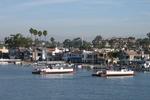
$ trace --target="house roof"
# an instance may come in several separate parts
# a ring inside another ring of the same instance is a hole
[[[132,50],[126,50],[128,51],[124,51],[129,55],[132,55],[137,56],[142,55],[136,51]]]
[[[48,53],[49,52],[51,52],[55,51],[55,48],[47,48]]]

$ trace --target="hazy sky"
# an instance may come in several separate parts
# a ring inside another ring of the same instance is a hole
[[[84,39],[92,40],[96,35],[101,35],[106,38],[122,36],[129,36],[127,35],[138,37],[145,36],[146,33],[150,31],[150,0],[0,0],[0,35],[1,39],[7,35],[17,33],[21,33],[29,35],[28,30],[32,27],[41,30],[47,30],[50,38],[52,36],[56,38],[56,40],[62,40],[66,38],[72,38],[80,36],[83,36]]]

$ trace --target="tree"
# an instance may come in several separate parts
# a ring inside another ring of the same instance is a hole
[[[63,43],[63,46],[66,48],[70,48],[71,46],[71,40],[69,39],[65,39]]]
[[[111,63],[113,63],[114,59],[115,58],[119,58],[119,56],[120,52],[116,51],[112,52],[108,52],[107,54],[107,57],[111,59]]]
[[[146,49],[146,48],[150,48],[149,47],[150,42],[148,38],[143,38],[145,39],[137,39],[137,43],[141,46]]]
[[[33,29],[33,35],[35,36],[35,40],[37,35],[38,35],[38,31],[35,29]]]
[[[150,40],[150,32],[149,33],[148,31],[147,36]]]
[[[56,47],[55,43],[56,44],[54,37],[51,37],[50,39],[51,43],[51,47]]]
[[[82,39],[79,37],[75,38],[72,40],[72,47],[76,48],[80,48],[82,45]]]
[[[53,43],[54,43],[55,40],[54,37],[51,37],[50,39],[52,44]]]
[[[102,43],[102,37],[103,36],[100,35],[96,36],[94,40],[92,42],[93,46],[97,48],[100,48]]]
[[[45,35],[45,41],[46,39],[47,34],[48,34],[46,30],[44,30],[43,33],[44,37]]]
[[[41,41],[42,32],[43,31],[38,31],[38,35],[40,38]]]
[[[21,45],[23,36],[19,33],[15,34],[17,35],[11,35],[12,37],[13,42],[16,47],[19,47]]]
[[[11,37],[5,37],[4,42],[5,40],[5,45],[9,48],[14,47],[14,45],[13,38]]]
[[[31,35],[31,38],[34,32],[33,28],[30,28],[29,31]]]
[[[45,38],[45,44],[46,42],[46,38],[47,34],[48,34],[46,30],[45,31],[44,29],[43,34]]]
[[[5,38],[5,44],[6,44],[8,48],[19,47],[30,47],[32,43],[32,39],[27,37],[22,36],[22,34],[18,33],[14,35],[10,35],[10,36]]]
[[[85,50],[90,50],[91,48],[91,43],[86,41],[83,41],[82,46],[79,48]]]
[[[34,40],[34,44],[36,44],[36,36],[38,35],[38,31],[35,29],[33,29],[33,34],[35,38]]]

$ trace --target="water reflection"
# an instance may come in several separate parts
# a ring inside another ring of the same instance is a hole
[[[133,78],[135,76],[108,76],[105,78],[112,79],[124,79],[129,78]]]
[[[58,78],[62,79],[63,78],[72,78],[74,74],[73,73],[69,73],[67,74],[43,74],[39,76],[42,78],[53,79]]]

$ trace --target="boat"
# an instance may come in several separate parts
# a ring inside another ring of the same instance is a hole
[[[134,71],[123,68],[124,69],[118,70],[110,70],[98,71],[95,73],[91,75],[93,76],[133,76],[135,74]]]
[[[32,74],[60,74],[69,73],[73,73],[74,72],[74,68],[70,67],[66,67],[62,66],[60,67],[56,66],[53,66],[49,65],[51,66],[47,66],[43,68],[37,68],[32,71]]]

